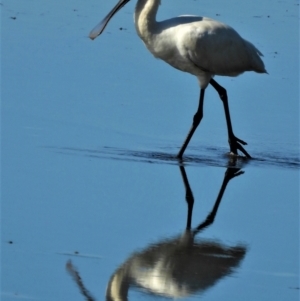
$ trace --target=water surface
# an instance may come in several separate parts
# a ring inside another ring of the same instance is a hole
[[[197,105],[199,90],[195,79],[152,58],[136,35],[132,21],[133,1],[120,11],[101,38],[91,42],[87,37],[89,31],[111,8],[111,3],[77,1],[51,2],[11,0],[1,2],[2,32],[1,183],[1,300],[101,300],[128,296],[128,300],[160,300],[177,297],[185,300],[299,300],[299,43],[299,0],[253,2],[223,1],[161,1],[159,20],[182,14],[197,14],[212,17],[230,24],[262,51],[269,75],[245,74],[237,78],[215,78],[227,89],[233,124],[237,136],[248,142],[247,150],[254,160],[239,158],[235,162],[227,156],[228,149],[224,116],[220,100],[213,90],[208,88],[206,94],[204,118],[189,146],[183,160],[179,162],[175,156],[188,130]]]

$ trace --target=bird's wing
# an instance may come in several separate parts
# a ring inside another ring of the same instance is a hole
[[[252,70],[251,55],[249,55],[249,46],[245,40],[241,38],[239,34],[230,27],[217,21],[205,18],[201,21],[195,22],[183,36],[183,42],[190,60],[202,70],[207,71],[213,74],[234,76],[248,70]],[[256,56],[259,56],[257,52]]]

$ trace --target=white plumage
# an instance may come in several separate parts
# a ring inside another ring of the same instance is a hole
[[[158,22],[156,18],[157,11],[160,4],[160,0],[138,0],[136,6],[134,19],[137,33],[148,49],[155,57],[163,60],[175,68],[195,75],[198,79],[201,90],[198,109],[194,117],[192,127],[177,156],[181,158],[194,132],[202,119],[203,113],[203,108],[204,94],[206,87],[210,84],[214,87],[219,94],[224,106],[227,125],[230,150],[233,155],[238,155],[237,150],[240,150],[246,157],[251,158],[241,144],[245,145],[247,143],[234,136],[231,123],[226,90],[217,83],[213,78],[215,75],[226,76],[236,76],[246,71],[254,71],[258,73],[266,73],[263,61],[261,59],[262,54],[254,45],[244,39],[231,27],[218,21],[206,17],[190,16],[182,16]],[[89,36],[92,40],[102,33],[107,24],[114,14],[130,0],[120,0],[110,13],[91,32]]]

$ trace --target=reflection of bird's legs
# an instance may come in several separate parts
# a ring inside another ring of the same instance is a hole
[[[221,187],[213,208],[211,212],[208,215],[204,222],[203,222],[193,231],[195,236],[195,234],[196,234],[213,223],[219,207],[221,201],[226,188],[230,180],[244,173],[244,171],[242,171],[238,168],[227,168],[224,177]],[[185,169],[183,165],[180,165],[180,170],[184,184],[186,192],[186,201],[188,205],[188,209],[187,224],[186,229],[189,230],[191,229],[192,213],[193,208],[194,200],[193,194],[190,186],[189,183]]]
[[[189,230],[191,229],[192,213],[193,209],[194,199],[192,191],[189,184],[187,176],[185,170],[184,166],[180,166],[180,169],[186,192],[186,201],[188,205],[188,213],[186,229]]]
[[[196,129],[200,123],[202,119],[203,115],[203,107],[204,99],[205,89],[201,89],[200,94],[199,103],[197,111],[193,118],[193,121],[192,126],[181,148],[177,156],[177,158],[181,159],[184,152]]]
[[[251,157],[242,145],[246,145],[248,144],[244,141],[236,137],[233,132],[230,115],[229,109],[228,100],[226,89],[221,86],[213,79],[212,80],[211,78],[210,83],[218,93],[223,103],[224,107],[225,114],[228,132],[228,141],[230,146],[230,150],[232,154],[238,155],[237,150],[240,150],[247,158],[251,158]]]
[[[194,231],[194,234],[196,234],[213,223],[219,207],[221,201],[227,185],[231,179],[240,175],[244,173],[244,171],[242,171],[238,168],[227,168],[227,169],[224,176],[223,182],[216,200],[214,206],[212,210],[207,217],[205,221],[200,224]]]

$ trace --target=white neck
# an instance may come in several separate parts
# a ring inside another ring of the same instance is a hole
[[[156,21],[156,16],[158,8],[160,4],[160,0],[138,0],[135,10],[135,24],[137,32],[141,39],[145,41],[154,33],[157,22]]]

